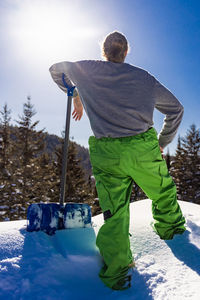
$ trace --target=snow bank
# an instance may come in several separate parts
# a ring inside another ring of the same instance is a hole
[[[95,245],[96,234],[103,223],[103,216],[101,215],[93,218],[94,228],[58,230],[54,236],[49,236],[42,232],[27,233],[26,228],[26,221],[0,222],[0,299],[25,300],[57,300],[72,299],[76,300],[105,299],[123,299],[142,300],[154,299],[159,300],[190,299],[195,300],[199,299],[200,287],[200,206],[184,202],[179,202],[187,221],[187,231],[181,236],[177,236],[171,241],[163,241],[153,232],[150,224],[152,220],[150,199],[131,203],[131,222],[130,227],[131,239],[131,248],[134,254],[136,265],[133,277],[131,289],[124,291],[113,291],[103,285],[97,276],[101,265],[101,259]]]

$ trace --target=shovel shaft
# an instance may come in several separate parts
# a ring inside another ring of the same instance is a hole
[[[60,203],[61,207],[64,206],[65,194],[66,183],[67,165],[68,152],[69,140],[70,121],[71,113],[71,106],[73,94],[75,87],[76,86],[69,86],[65,80],[65,75],[63,72],[62,77],[62,79],[63,83],[67,90],[68,99],[67,104],[67,106],[66,119],[64,144],[62,158],[62,171],[61,178],[60,197]]]
[[[70,121],[71,114],[71,110],[72,96],[68,96],[67,108],[66,117],[65,134],[63,151],[62,158],[62,167],[61,182],[61,186],[60,201],[60,205],[63,206],[64,204],[65,196],[66,180],[67,168],[67,164],[69,140]]]

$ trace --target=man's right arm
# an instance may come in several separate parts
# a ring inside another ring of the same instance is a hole
[[[66,82],[69,86],[73,86],[71,78],[71,68],[72,68],[74,63],[70,62],[61,62],[53,65],[49,68],[49,70],[54,81],[62,91],[67,92],[67,90],[63,83],[62,79],[62,75],[64,72],[65,76],[65,80]],[[77,89],[75,89],[74,92],[74,96],[75,98],[78,94]]]
[[[76,122],[77,120],[79,121],[81,120],[83,113],[83,106],[79,96],[78,94],[77,96],[73,98],[73,103],[74,109],[72,115]]]

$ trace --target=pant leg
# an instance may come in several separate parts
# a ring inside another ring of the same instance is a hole
[[[109,146],[104,147],[102,141],[100,148],[98,147],[93,148],[90,142],[90,156],[96,183],[97,191],[100,203],[105,219],[105,223],[100,229],[97,238],[96,243],[104,260],[105,265],[102,268],[99,274],[100,277],[105,284],[111,288],[115,286],[117,282],[125,277],[128,271],[128,266],[132,261],[132,254],[130,249],[129,232],[129,205],[132,188],[132,178],[127,176],[122,176],[119,169],[119,158],[117,153],[113,153]]]
[[[184,224],[185,220],[183,216],[179,205],[177,201],[176,187],[168,171],[166,163],[162,158],[157,138],[156,133],[152,128],[151,130],[143,134],[143,141],[139,143],[135,143],[135,148],[130,151],[134,151],[134,167],[131,171],[132,177],[145,193],[152,201],[152,213],[155,221],[154,228],[162,239],[172,239],[175,233],[183,233],[185,230]],[[128,159],[131,160],[133,157],[133,152]],[[131,165],[130,160],[128,165]]]

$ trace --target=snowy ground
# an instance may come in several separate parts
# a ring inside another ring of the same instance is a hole
[[[55,235],[51,237],[42,232],[26,233],[26,221],[4,222],[0,223],[0,299],[32,300],[66,300],[114,299],[148,300],[152,299],[161,300],[182,300],[186,299],[195,300],[200,300],[200,206],[184,202],[179,202],[187,221],[187,231],[181,236],[177,236],[171,241],[163,241],[154,233],[150,225],[152,220],[150,200],[144,200],[131,204],[131,224],[130,229],[132,250],[134,254],[136,265],[132,281],[132,288],[125,291],[113,291],[103,285],[97,276],[101,265],[101,259],[95,246],[95,235],[103,222],[102,214],[93,218],[94,228],[58,230]]]

